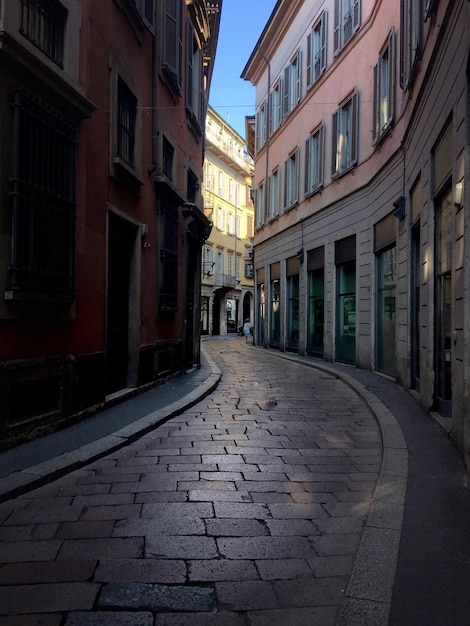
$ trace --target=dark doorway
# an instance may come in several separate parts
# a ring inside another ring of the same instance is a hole
[[[127,387],[129,355],[129,310],[130,288],[130,270],[132,254],[135,240],[135,228],[120,218],[110,213],[109,218],[108,237],[107,301],[106,340],[106,370],[105,375],[106,395]]]

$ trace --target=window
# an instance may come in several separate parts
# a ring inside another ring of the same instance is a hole
[[[265,199],[264,182],[256,189],[255,204],[255,210],[256,226],[257,228],[261,227],[264,223],[265,217]]]
[[[400,85],[406,90],[412,82],[415,74],[417,62],[421,54],[422,38],[422,25],[423,17],[422,0],[402,0],[401,7],[401,38],[400,61]]]
[[[299,343],[299,274],[297,273],[292,275],[287,276],[287,283],[286,287],[287,291],[287,314],[286,343],[288,348],[297,348]]]
[[[34,44],[38,48],[58,65],[63,68],[64,39],[65,27],[68,13],[64,6],[56,0],[21,0],[21,25],[20,32]]]
[[[209,246],[205,246],[204,250],[203,265],[202,270],[204,275],[211,276],[213,273],[213,268],[214,264],[213,259],[213,251]]]
[[[168,140],[164,136],[163,141],[163,161],[162,165],[163,173],[171,180],[173,180],[173,174],[174,152],[174,148]]]
[[[205,104],[203,65],[203,55],[197,41],[191,21],[188,19],[186,29],[186,107],[193,122],[195,122],[201,132],[204,126]]]
[[[247,238],[253,237],[254,235],[254,230],[253,217],[251,216],[247,216]]]
[[[119,157],[132,167],[135,167],[135,138],[137,105],[137,99],[122,79],[119,76],[118,83],[118,117],[117,122],[118,126],[117,131],[117,152]]]
[[[429,19],[429,18],[434,11],[435,13],[436,7],[437,9],[438,0],[425,0],[424,14],[425,20]]]
[[[234,255],[228,254],[227,259],[227,272],[229,276],[233,276],[233,256]]]
[[[286,117],[300,101],[302,93],[301,55],[301,51],[297,50],[289,65],[284,70],[284,81],[283,102],[282,109],[283,117]]]
[[[266,105],[264,102],[256,114],[256,150],[259,151],[266,142]]]
[[[269,181],[269,198],[268,219],[273,219],[279,215],[279,204],[280,206],[279,198],[280,188],[279,181],[280,177],[278,168],[271,174]]]
[[[287,210],[294,206],[298,201],[299,177],[299,151],[295,150],[285,162],[284,171],[284,208]]]
[[[177,210],[167,205],[162,207],[161,220],[160,259],[161,263],[161,279],[159,309],[161,311],[174,312],[177,310],[178,262],[178,215]]]
[[[271,99],[269,115],[269,125],[270,133],[274,133],[281,124],[282,122],[282,82],[278,81],[274,87],[271,93]]]
[[[224,273],[224,256],[222,252],[217,252],[217,268],[216,266],[217,274],[217,281],[218,283],[222,282]]]
[[[196,203],[197,197],[199,190],[200,186],[199,181],[196,174],[194,173],[192,169],[188,169],[187,174],[187,199],[189,203]]]
[[[224,198],[224,175],[223,173],[220,169],[218,172],[218,193],[219,197]]]
[[[13,107],[13,168],[11,182],[12,214],[12,254],[9,272],[10,289],[14,292],[57,294],[71,297],[74,289],[75,246],[75,191],[76,169],[75,163],[76,129],[72,123],[58,112],[53,112],[22,94],[16,92]]]
[[[235,221],[234,214],[230,212],[229,211],[227,218],[227,228],[228,234],[233,235],[235,234]]]
[[[207,161],[206,162],[206,170],[204,180],[205,178],[205,186],[206,190],[213,192],[214,190],[214,181],[213,164]]]
[[[361,4],[360,0],[335,0],[334,27],[334,49],[333,53],[335,56],[350,39],[359,28],[361,16]]]
[[[325,70],[327,66],[327,13],[325,10],[313,27],[307,38],[307,57],[306,78],[307,88],[313,84]]]
[[[182,19],[182,0],[164,0],[164,18],[163,41],[163,67],[174,88],[181,94],[182,74],[182,52],[183,48],[182,41],[183,34]]]
[[[348,170],[357,163],[358,155],[358,94],[356,91],[344,104],[333,113],[332,124],[332,176],[335,177]]]
[[[241,217],[237,215],[236,218],[236,234],[238,238],[241,238]]]
[[[236,191],[236,184],[234,180],[230,177],[229,178],[229,202],[234,205],[236,205],[237,194]]]
[[[218,207],[217,210],[217,226],[218,230],[224,231],[225,229],[225,217],[224,210],[222,207]]]
[[[373,71],[373,138],[374,142],[378,141],[387,131],[393,122],[394,115],[395,93],[395,32],[391,31],[386,44]]]
[[[325,128],[324,124],[311,134],[305,145],[305,169],[304,192],[306,196],[318,190],[323,184],[324,162],[324,144]]]
[[[154,25],[154,0],[134,0],[137,8],[144,21],[149,28],[153,31]]]
[[[241,271],[240,272],[241,264],[241,260],[237,255],[236,260],[236,274],[235,276],[237,281],[240,281]]]

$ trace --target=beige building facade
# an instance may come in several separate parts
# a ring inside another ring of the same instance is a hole
[[[212,221],[212,231],[203,248],[201,290],[201,335],[225,335],[229,333],[238,333],[246,318],[253,322],[254,316],[254,288],[252,254],[252,240],[254,232],[254,207],[251,195],[253,161],[247,152],[244,139],[209,106],[206,123],[206,147],[204,169],[203,197],[205,215]]]
[[[468,248],[469,177],[470,157],[470,3],[466,0],[279,0],[241,75],[256,87],[256,130],[251,148],[255,155],[254,195],[256,208],[254,250],[256,317],[256,340],[258,344],[374,370],[395,380],[412,394],[448,430],[454,443],[467,454],[470,450],[470,316],[470,270]]]

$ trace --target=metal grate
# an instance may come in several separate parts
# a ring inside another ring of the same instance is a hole
[[[21,33],[26,37],[58,65],[63,68],[64,40],[65,26],[68,13],[64,6],[56,0],[21,0]]]
[[[72,294],[74,285],[75,231],[75,169],[76,127],[22,94],[16,93],[13,105],[14,113],[14,125],[13,174],[10,185],[13,208],[12,239],[12,258],[9,272],[11,289],[36,293]]]
[[[131,166],[134,167],[135,161],[134,153],[135,151],[135,132],[137,108],[137,99],[123,80],[119,77],[118,90],[118,156]]]

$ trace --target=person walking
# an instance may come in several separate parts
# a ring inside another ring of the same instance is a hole
[[[245,337],[247,344],[248,338],[249,337],[251,337],[251,332],[252,326],[248,318],[246,318],[245,321],[243,328],[243,333]]]

